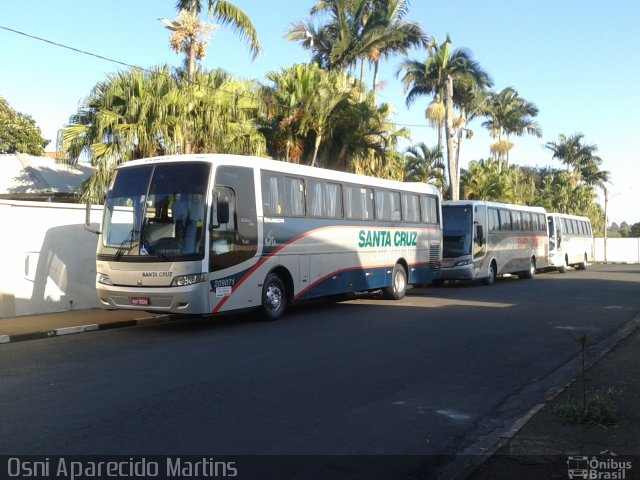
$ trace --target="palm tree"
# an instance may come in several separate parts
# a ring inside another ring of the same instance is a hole
[[[306,83],[310,80],[307,74],[309,67],[302,64],[298,64],[277,72],[269,72],[266,76],[273,86],[263,86],[262,92],[263,100],[268,108],[264,120],[263,128],[270,133],[266,136],[272,141],[272,155],[285,161],[299,163],[303,152],[304,140],[304,134],[301,122],[303,115],[304,92]]]
[[[505,182],[500,168],[499,161],[492,159],[476,161],[469,162],[469,169],[464,172],[462,180],[464,194],[464,198],[491,201],[504,201],[506,192],[507,182]]]
[[[426,95],[433,96],[437,102],[444,101],[445,121],[445,133],[447,141],[447,159],[452,199],[459,199],[459,164],[456,163],[454,139],[454,104],[462,104],[458,97],[454,98],[456,90],[455,85],[474,85],[479,91],[488,88],[493,84],[491,78],[472,57],[471,53],[467,49],[461,48],[451,51],[451,40],[449,35],[441,45],[434,39],[429,46],[427,60],[423,63],[413,60],[406,60],[397,72],[402,75],[402,81],[406,97],[407,107],[411,105],[417,98]]]
[[[319,149],[323,140],[328,133],[331,117],[335,110],[350,98],[350,92],[351,88],[348,84],[349,80],[337,72],[326,72],[315,65],[311,65],[310,70],[311,80],[305,84],[307,90],[302,92],[304,100],[302,108],[303,116],[301,120],[303,130],[313,132],[315,136],[313,155],[310,166],[316,166]]]
[[[396,53],[406,54],[410,47],[427,46],[428,38],[418,23],[403,21],[408,12],[408,0],[318,0],[311,10],[312,16],[324,13],[329,15],[329,21],[320,27],[315,27],[310,21],[293,23],[289,28],[287,39],[301,42],[304,48],[308,48],[314,52],[313,60],[328,70],[339,69],[348,69],[360,62],[360,82],[364,83],[364,68],[366,60],[374,65],[373,90],[374,94],[372,100],[375,102],[379,61]]]
[[[527,134],[541,138],[542,134],[539,124],[532,119],[538,115],[538,108],[532,103],[519,96],[517,91],[512,87],[508,87],[498,92],[489,96],[489,100],[483,109],[483,113],[490,118],[481,124],[490,131],[495,141],[491,147],[491,152],[497,154],[499,159],[506,159],[507,166],[509,161],[509,152],[514,147],[510,140],[512,134],[519,136]],[[507,138],[503,140],[503,133]]]
[[[438,146],[430,148],[423,142],[409,147],[405,150],[405,180],[427,183],[431,183],[437,186],[442,193],[443,185],[443,176],[442,153]]]
[[[560,134],[557,142],[547,142],[545,146],[553,152],[553,158],[557,159],[566,165],[568,172],[572,170],[577,171],[591,159],[597,150],[596,145],[587,145],[583,144],[584,134],[577,133],[570,136]]]
[[[172,21],[164,19],[159,19],[173,32],[172,39],[172,49],[185,53],[188,77],[191,82],[194,76],[196,59],[203,58],[206,50],[206,43],[202,35],[210,33],[210,27],[205,24],[200,24],[197,20],[202,10],[203,0],[177,0],[176,7],[179,12],[178,19]],[[254,60],[262,50],[254,26],[249,18],[240,8],[225,0],[208,0],[208,16],[222,25],[231,25],[241,38],[247,42]]]
[[[365,45],[366,55],[369,61],[374,63],[374,72],[372,88],[374,104],[376,98],[379,64],[381,58],[388,58],[392,55],[398,53],[406,56],[410,48],[419,47],[427,48],[429,39],[418,23],[403,21],[407,14],[409,4],[408,0],[379,0],[370,4],[373,8],[370,18],[366,26]]]
[[[61,136],[63,149],[67,161],[75,163],[83,156],[88,157],[97,170],[85,190],[88,196],[100,197],[104,194],[114,165],[133,159],[160,154],[178,152],[182,138],[180,125],[175,121],[185,100],[176,89],[175,79],[171,76],[168,67],[159,67],[146,72],[136,69],[109,75],[106,80],[97,84],[70,120],[69,126],[63,129]]]
[[[331,168],[387,178],[403,179],[404,175],[403,159],[396,151],[398,143],[400,138],[409,139],[409,131],[404,128],[396,128],[392,120],[393,108],[388,104],[374,105],[372,99],[368,98],[361,102],[346,102],[341,109],[337,111],[331,127],[331,137],[327,142],[325,150],[325,156],[330,159],[336,159]]]
[[[320,0],[309,10],[312,17],[322,13],[329,15],[329,21],[317,27],[309,21],[297,22],[289,25],[285,39],[300,42],[304,48],[310,49],[313,53],[312,61],[329,71],[337,70],[345,70],[355,66],[358,60],[362,55],[358,37],[362,32],[362,23],[366,9],[366,0],[336,0],[324,1]]]
[[[190,144],[195,152],[208,151],[220,151],[243,154],[264,154],[264,139],[257,129],[254,119],[261,113],[261,104],[252,85],[235,79],[225,72],[198,73],[197,84],[186,84],[171,74],[168,65],[145,71],[135,68],[108,76],[106,80],[97,84],[70,120],[69,126],[62,131],[62,146],[67,160],[73,163],[85,155],[98,170],[84,189],[84,197],[102,197],[114,166],[130,160],[156,155],[182,153]]]
[[[205,57],[209,34],[214,31],[214,26],[199,21],[197,14],[185,10],[181,10],[176,20],[170,20],[162,18],[159,19],[172,34],[170,40],[171,48],[177,53],[183,53],[185,56],[185,69],[187,73],[189,81],[193,81],[196,65],[196,60],[201,60]]]

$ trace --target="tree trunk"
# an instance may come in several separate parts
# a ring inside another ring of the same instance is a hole
[[[453,80],[450,74],[448,75],[446,81],[445,121],[445,132],[447,143],[447,156],[450,180],[451,200],[459,200],[459,186],[457,169],[455,163],[455,148],[453,124]]]
[[[312,161],[311,166],[314,167],[316,166],[317,156],[320,144],[322,139],[322,135],[319,133],[317,133],[316,136]]]
[[[441,195],[446,191],[448,181],[448,167],[445,166],[444,161],[444,154],[442,134],[443,129],[442,127],[442,123],[437,124],[437,146],[440,156],[437,162],[442,168],[442,186]]]
[[[363,101],[364,97],[364,85],[365,65],[365,58],[364,55],[361,59],[360,83],[360,94],[359,98],[361,102]]]
[[[466,125],[465,110],[461,108],[461,123],[457,131],[455,162],[457,176],[459,184],[460,174],[460,158],[461,144],[464,130],[465,130],[464,126]]]
[[[372,88],[373,96],[373,101],[374,107],[376,103],[377,87],[378,76],[379,66],[379,62],[377,59],[374,64],[374,69],[373,84]]]
[[[187,73],[189,82],[193,82],[195,73],[196,63],[196,42],[195,38],[192,38],[189,45],[188,54],[188,69]]]

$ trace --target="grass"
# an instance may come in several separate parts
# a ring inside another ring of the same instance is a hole
[[[601,392],[597,391],[589,395],[586,400],[570,401],[559,405],[554,408],[553,413],[558,419],[564,423],[573,424],[585,424],[614,425],[619,423],[621,419],[621,414],[619,409],[615,403],[606,395]]]

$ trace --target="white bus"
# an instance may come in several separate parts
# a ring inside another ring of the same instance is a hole
[[[103,220],[97,249],[97,291],[100,305],[107,309],[136,309],[155,312],[205,314],[258,307],[265,319],[272,320],[282,316],[286,304],[295,301],[351,292],[382,290],[391,298],[402,299],[409,284],[429,282],[439,276],[442,246],[441,208],[438,190],[432,185],[391,181],[253,157],[219,154],[158,157],[127,162],[116,169],[106,196]]]
[[[547,213],[549,241],[549,267],[557,269],[561,273],[565,273],[567,265],[577,269],[586,270],[588,263],[594,259],[594,246],[592,230],[590,221],[587,217],[556,213]]]
[[[533,278],[537,270],[547,267],[548,241],[546,226],[546,211],[542,208],[473,200],[443,201],[443,253],[441,282],[445,280],[480,280],[486,284],[493,284],[498,275],[509,274],[516,274],[521,278]]]

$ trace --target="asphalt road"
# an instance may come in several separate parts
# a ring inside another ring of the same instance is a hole
[[[492,287],[470,284],[415,289],[401,302],[364,298],[346,302],[309,304],[291,308],[282,320],[272,323],[257,323],[249,313],[215,318],[182,319],[168,323],[95,332],[5,345],[0,350],[0,455],[117,455],[407,455],[394,478],[427,478],[431,469],[442,469],[458,454],[480,454],[554,388],[563,385],[577,372],[579,355],[576,337],[586,332],[591,356],[606,347],[612,335],[640,313],[640,265],[594,265],[587,271],[539,274],[534,280],[500,279]],[[341,468],[339,459],[323,464],[333,472],[332,478],[352,478],[357,469]]]

